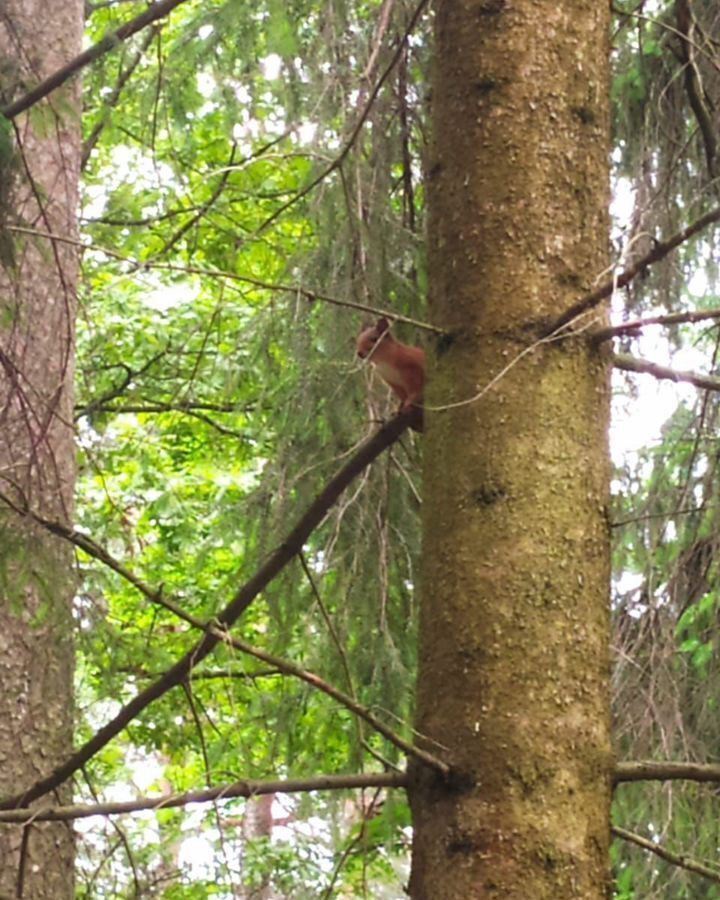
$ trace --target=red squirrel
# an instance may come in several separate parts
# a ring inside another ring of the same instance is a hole
[[[415,408],[417,415],[410,424],[415,431],[423,432],[423,418],[422,405],[425,376],[425,353],[421,348],[404,344],[394,339],[389,330],[390,324],[387,318],[381,316],[376,323],[364,325],[358,335],[356,345],[357,354],[360,358],[369,360],[376,368],[382,378],[399,398],[401,402],[400,412]]]

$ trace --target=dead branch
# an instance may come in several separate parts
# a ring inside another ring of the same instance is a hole
[[[0,114],[11,120],[29,108],[63,84],[83,68],[113,49],[119,44],[153,22],[165,17],[176,7],[187,0],[159,0],[142,13],[119,28],[103,37],[100,41],[74,58],[20,98],[0,109]]]
[[[35,821],[70,820],[100,815],[106,816],[184,806],[191,803],[201,803],[278,793],[292,793],[377,787],[384,788],[407,788],[409,777],[403,772],[342,775],[326,775],[275,781],[242,780],[213,788],[180,793],[169,793],[156,797],[144,797],[129,801],[44,807],[32,809],[0,809],[0,822],[23,824]],[[646,780],[684,779],[688,780],[720,782],[720,765],[642,761],[617,763],[614,782]],[[668,853],[654,843],[614,825],[612,830],[619,837],[659,854]],[[690,869],[691,861],[684,857],[669,853],[667,860]],[[691,868],[699,874],[707,874],[697,868]],[[713,878],[719,876],[712,870],[708,870]]]
[[[91,413],[126,414],[162,414],[172,412],[186,413],[190,414],[199,411],[207,411],[222,414],[250,413],[255,408],[251,405],[240,406],[235,403],[216,403],[200,401],[190,401],[178,400],[173,402],[139,401],[135,403],[110,403],[99,398],[88,403],[76,404],[74,410],[74,418],[79,419]]]
[[[707,764],[679,762],[650,761],[630,761],[617,763],[614,778],[615,784],[649,780],[688,780],[700,782],[720,782],[720,764]]]
[[[689,324],[701,321],[720,318],[720,307],[706,310],[699,310],[658,315],[635,319],[621,324],[600,329],[592,334],[592,341],[597,344],[612,338],[642,330],[645,326],[660,325]]]
[[[405,788],[409,781],[404,772],[375,773],[344,775],[323,775],[305,778],[271,781],[244,780],[208,789],[178,793],[169,793],[155,797],[146,797],[128,801],[48,807],[29,809],[11,809],[0,811],[0,822],[24,824],[39,821],[80,819],[98,815],[105,816],[180,807],[192,803],[206,803],[241,797],[250,798],[261,795],[277,793],[297,793],[314,791],[371,788]]]
[[[691,384],[701,389],[720,391],[720,377],[706,375],[691,371],[675,370],[648,360],[632,356],[628,354],[617,353],[612,355],[612,363],[614,367],[627,371],[651,375],[658,379]]]
[[[665,861],[720,884],[720,872],[713,869],[688,857],[670,852],[654,841],[646,839],[637,834],[616,826],[612,826],[611,830],[614,835],[624,840],[634,844],[654,854]]]

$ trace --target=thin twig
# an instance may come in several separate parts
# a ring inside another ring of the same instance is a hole
[[[701,782],[720,782],[720,764],[707,764],[679,762],[650,761],[630,761],[617,763],[614,778],[615,784],[649,780],[687,780]]]
[[[26,516],[49,532],[66,540],[105,564],[138,590],[150,601],[167,609],[194,628],[204,632],[206,636],[271,665],[276,670],[304,681],[339,702],[407,755],[414,757],[445,775],[449,774],[449,766],[430,754],[419,749],[398,735],[357,701],[355,697],[347,695],[314,673],[304,669],[287,660],[274,656],[235,637],[225,628],[218,627],[217,620],[207,622],[187,612],[176,602],[164,595],[161,589],[155,590],[147,585],[133,573],[87,536],[75,531],[61,523],[45,519],[38,514],[19,507],[10,498],[0,494],[0,499],[21,516]],[[188,670],[186,677],[178,682],[183,686],[187,685]],[[162,681],[166,676],[160,676],[158,681]]]
[[[266,663],[315,687],[322,692],[335,699],[359,718],[365,721],[375,730],[407,755],[415,758],[444,776],[450,775],[450,766],[438,758],[403,739],[352,697],[320,678],[317,674],[303,669],[287,660],[274,656],[231,635],[214,625],[208,628],[208,633],[220,639],[234,648]]]
[[[117,81],[110,94],[103,100],[102,112],[82,146],[80,168],[84,173],[91,155],[100,137],[110,118],[110,113],[117,105],[125,87],[142,60],[145,53],[159,32],[159,25],[150,29],[128,65],[120,72]]]
[[[713,309],[673,313],[640,318],[616,325],[600,329],[592,334],[592,342],[599,343],[626,334],[631,334],[642,329],[647,326],[658,325],[669,325],[691,323],[712,319],[720,319],[720,308],[711,308]]]
[[[74,238],[22,226],[7,226],[6,230],[77,246],[83,249],[101,253],[110,258],[126,263],[136,270],[158,270],[226,279],[252,285],[265,290],[291,293],[302,297],[311,302],[318,301],[369,313],[375,316],[384,316],[396,322],[402,322],[418,328],[439,334],[445,333],[443,329],[425,322],[402,315],[394,311],[333,297],[296,285],[269,282],[227,271],[201,267],[149,261],[140,261],[101,246],[87,243]]]

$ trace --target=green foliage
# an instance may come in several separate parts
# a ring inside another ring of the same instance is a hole
[[[83,175],[83,265],[77,342],[78,526],[149,587],[201,620],[212,620],[283,539],[289,528],[373,425],[367,420],[392,414],[394,405],[352,357],[360,316],[343,302],[386,307],[421,319],[427,282],[423,245],[427,26],[422,24],[384,86],[342,163],[338,157],[415,9],[411,4],[302,0],[188,0],[157,28],[118,46],[84,73],[86,158]],[[616,727],[618,753],[625,757],[711,759],[718,745],[717,564],[716,401],[706,397],[694,405],[680,401],[656,443],[641,450],[616,473],[615,527]],[[240,618],[238,637],[319,674],[411,738],[420,445],[408,437],[355,482],[306,543],[303,566],[294,560]],[[214,808],[158,811],[81,829],[78,897],[224,897],[266,888],[294,897],[395,897],[406,879],[408,812],[403,796],[361,797],[355,793],[281,797],[287,820],[281,828],[244,829],[253,804],[223,800]],[[324,694],[225,644],[91,760],[77,789],[80,798],[196,789],[242,778],[264,779],[375,770],[403,762],[396,748]],[[713,202],[702,139],[686,99],[671,3],[660,3],[651,16],[634,3],[616,11],[613,102],[615,183],[634,196],[635,212],[620,242],[638,248],[649,235],[663,238]],[[86,740],[127,701],[166,671],[199,637],[190,626],[92,555],[77,553],[77,740]],[[710,859],[718,845],[716,804],[703,788],[625,785],[616,791],[616,821]],[[641,310],[718,305],[711,238],[703,234],[637,282],[627,300]],[[720,897],[695,877],[618,843],[613,851],[617,898]],[[93,5],[86,36],[92,42],[147,7],[138,2]],[[666,347],[716,355],[713,336],[681,326],[668,331]],[[0,172],[8,173],[13,157],[11,131],[0,118]],[[708,91],[717,85],[708,44],[698,63]],[[693,9],[704,34],[712,34],[712,5],[698,2]],[[684,284],[700,266],[705,276],[705,297],[692,296]],[[194,839],[205,856],[194,866],[184,853]],[[32,122],[39,131],[51,124],[38,107]],[[17,555],[14,566],[38,564]]]
[[[359,316],[350,308],[307,299],[305,291],[422,316],[421,193],[408,194],[407,161],[417,179],[423,138],[419,110],[403,134],[396,115],[398,81],[393,75],[343,166],[305,197],[300,194],[334,158],[360,112],[351,98],[372,48],[380,4],[232,2],[182,3],[149,44],[142,34],[101,59],[85,74],[86,135],[98,134],[84,172],[83,229],[92,247],[84,253],[78,334],[77,411],[80,445],[77,525],[149,585],[203,621],[214,617],[278,544],[315,495],[369,431],[367,379],[352,357]],[[414,658],[418,443],[409,437],[352,486],[304,547],[313,585],[297,560],[245,612],[236,632],[241,639],[320,674],[409,736]],[[152,705],[92,761],[87,774],[97,792],[133,781],[146,766],[159,772],[148,790],[190,790],[230,780],[352,772],[401,762],[397,749],[318,691],[228,647],[221,647],[194,672],[191,682]],[[267,883],[295,898],[319,896],[363,815],[348,797],[294,799],[287,839],[245,838],[220,825],[230,807],[202,818],[177,812],[124,826],[133,864],[120,847],[103,862],[114,834],[81,841],[87,896],[131,896],[135,876],[167,897],[228,896],[232,884],[250,889]],[[79,740],[85,739],[135,693],[165,672],[199,637],[190,627],[94,558],[79,555],[82,586],[77,599]],[[359,845],[337,871],[336,889],[366,891],[368,883],[398,881],[390,860],[408,849],[396,837],[399,797],[391,817],[372,820],[373,842]],[[209,871],[179,866],[168,848],[185,846],[193,827],[214,858]],[[128,3],[97,8],[88,23],[93,40],[143,7]],[[421,30],[408,60],[418,78],[425,68],[425,36]],[[374,416],[395,412],[382,387],[371,390]],[[389,35],[402,34],[407,11],[402,3],[392,14]],[[388,42],[370,79],[388,63]]]

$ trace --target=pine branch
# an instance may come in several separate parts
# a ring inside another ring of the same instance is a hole
[[[427,752],[406,741],[389,728],[366,708],[358,703],[355,698],[341,691],[315,674],[279,657],[274,656],[239,639],[212,625],[208,629],[208,633],[216,637],[232,647],[253,657],[283,672],[307,683],[336,700],[410,757],[414,757],[427,766],[445,776],[450,775],[450,766]]]
[[[547,328],[547,334],[553,334],[568,325],[576,318],[598,305],[602,300],[607,298],[617,289],[624,287],[649,266],[663,259],[673,250],[711,224],[720,220],[720,206],[712,210],[666,240],[656,242],[653,249],[617,276],[607,280],[597,288],[581,298],[569,308]]]
[[[408,776],[403,772],[338,775],[323,775],[311,777],[271,781],[243,780],[213,788],[179,793],[168,793],[155,797],[143,797],[136,800],[90,804],[77,804],[65,806],[52,806],[30,809],[9,809],[0,811],[0,822],[24,824],[39,821],[73,820],[98,815],[108,816],[142,811],[181,807],[188,804],[214,802],[241,797],[250,798],[266,794],[373,788],[406,788],[408,783]]]
[[[334,171],[340,168],[345,159],[352,149],[366,121],[383,86],[402,57],[407,41],[412,34],[425,9],[428,4],[429,0],[420,0],[413,13],[404,34],[396,41],[396,49],[388,64],[376,82],[351,131],[349,136],[337,156],[316,176],[300,190],[265,219],[256,230],[255,235],[259,235],[291,207],[310,193]]]
[[[712,308],[712,309],[673,313],[640,318],[617,325],[600,329],[592,334],[592,341],[597,344],[621,335],[628,334],[641,330],[646,326],[659,325],[669,325],[691,323],[712,319],[720,319],[720,308]]]
[[[66,760],[47,776],[15,795],[0,801],[0,809],[9,809],[26,805],[57,787],[83,766],[137,717],[144,710],[174,687],[186,680],[191,671],[225,639],[226,633],[253,601],[300,551],[310,535],[322,522],[331,508],[354,478],[376,459],[380,453],[397,440],[410,425],[416,414],[416,410],[410,409],[389,421],[362,445],[319,494],[282,543],[259,569],[238,591],[233,599],[219,614],[212,629],[208,630],[195,646],[175,663],[165,674],[139,693],[120,710],[118,714]]]
[[[688,383],[705,390],[720,391],[720,377],[707,375],[691,371],[677,370],[661,365],[645,359],[632,356],[628,354],[617,353],[612,356],[613,366],[622,370],[651,375],[658,379]]]
[[[704,877],[720,884],[720,872],[713,869],[688,857],[670,852],[654,841],[646,839],[637,834],[616,826],[612,826],[611,830],[614,835],[624,840],[635,844],[640,847],[653,853],[660,858],[674,865]]]
[[[398,314],[397,312],[330,296],[296,285],[269,282],[228,271],[202,267],[149,261],[140,261],[98,245],[86,243],[75,238],[22,226],[7,226],[7,230],[17,233],[30,235],[99,252],[112,259],[126,263],[134,270],[156,270],[198,275],[216,278],[222,278],[247,284],[266,290],[291,293],[302,297],[310,303],[317,301],[369,313],[374,316],[384,316],[395,322],[402,322],[438,334],[445,334],[444,330],[428,323]]]
[[[0,114],[11,120],[29,108],[66,82],[70,78],[87,65],[93,62],[113,49],[119,44],[153,22],[168,15],[172,10],[187,0],[162,0],[152,5],[145,11],[116,30],[106,35],[97,43],[74,58],[20,98],[0,109]]]

